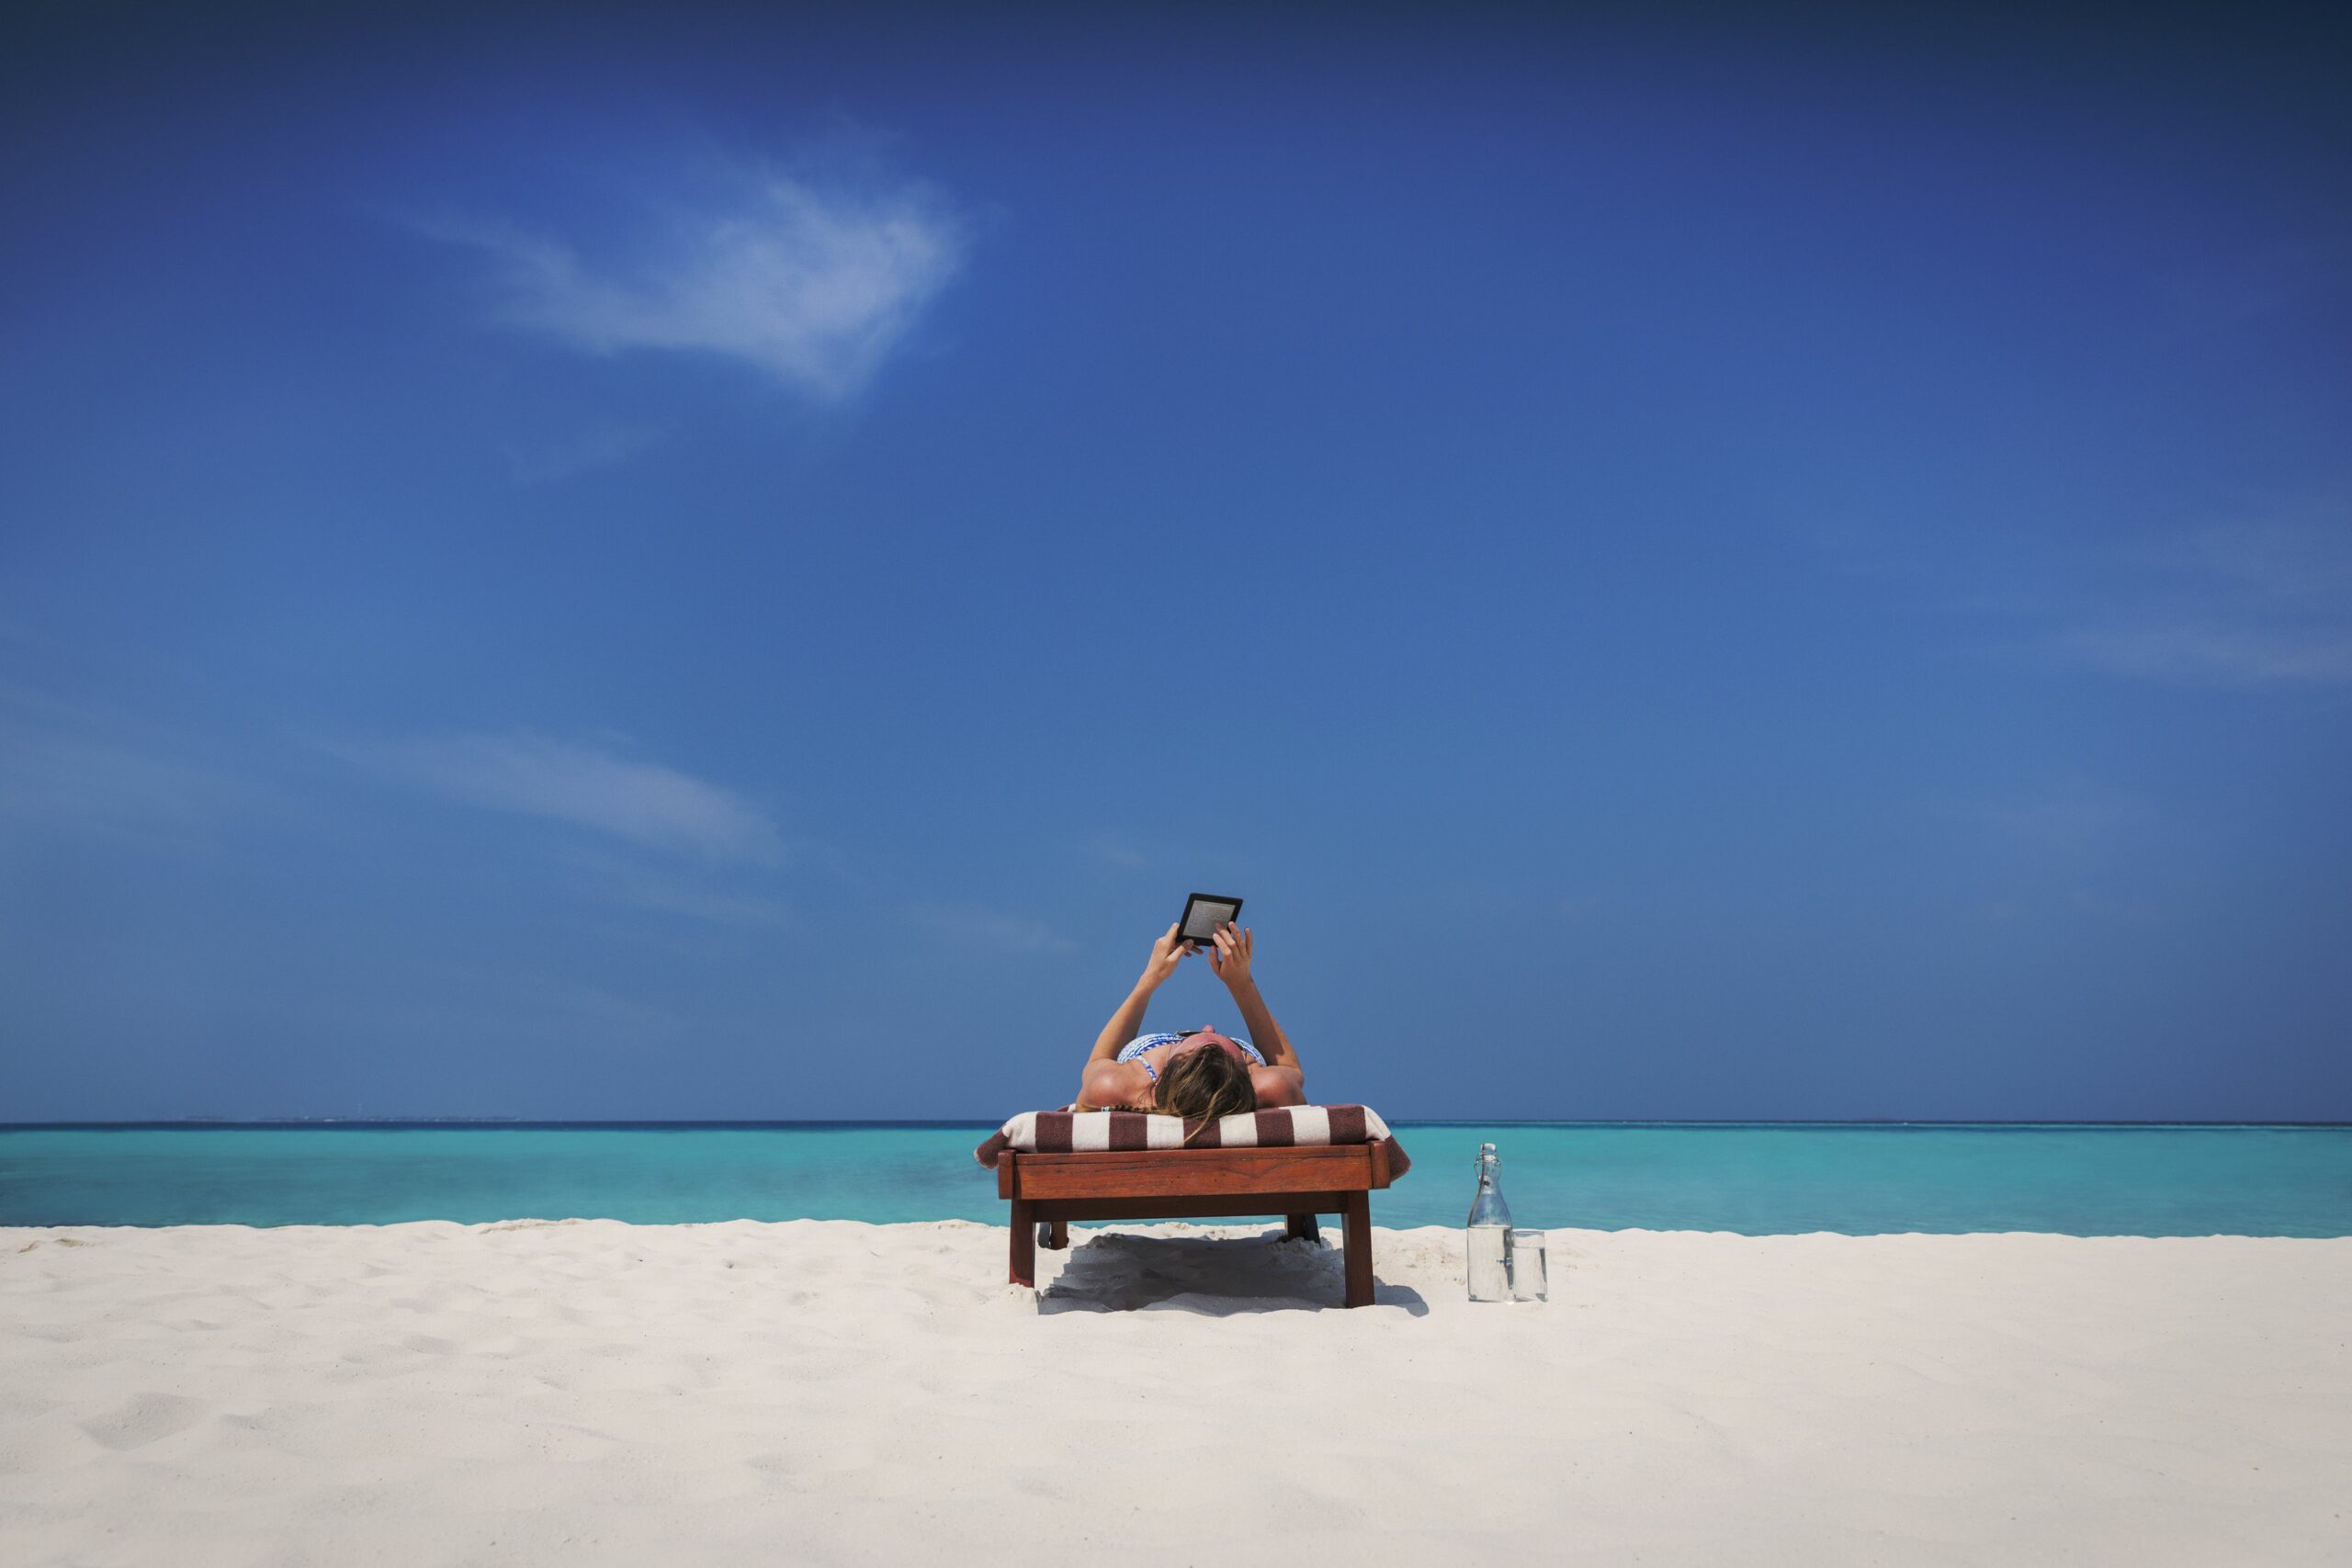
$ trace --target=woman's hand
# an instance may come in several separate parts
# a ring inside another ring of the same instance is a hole
[[[1171,923],[1168,930],[1154,944],[1140,982],[1145,988],[1155,988],[1175,972],[1182,960],[1194,950],[1192,943],[1179,940],[1179,923]]]
[[[1212,954],[1212,963],[1216,974],[1232,989],[1250,984],[1251,978],[1250,964],[1253,945],[1252,933],[1229,922],[1218,928],[1214,936],[1216,952]]]

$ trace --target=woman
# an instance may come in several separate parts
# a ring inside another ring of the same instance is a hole
[[[1142,977],[1104,1026],[1085,1065],[1076,1109],[1136,1109],[1203,1120],[1264,1108],[1305,1103],[1300,1061],[1256,987],[1251,973],[1252,934],[1229,923],[1215,931],[1211,961],[1257,1043],[1204,1029],[1174,1033],[1143,1034],[1140,1028],[1152,994],[1197,947],[1180,939],[1175,923],[1155,943]]]

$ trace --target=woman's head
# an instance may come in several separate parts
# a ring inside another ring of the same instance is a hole
[[[1159,1072],[1154,1093],[1154,1109],[1192,1121],[1204,1121],[1256,1110],[1256,1098],[1248,1062],[1238,1052],[1228,1052],[1204,1040],[1190,1048],[1180,1045]]]

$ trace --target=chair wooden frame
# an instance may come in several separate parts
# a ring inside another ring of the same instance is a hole
[[[1391,1185],[1390,1140],[1364,1144],[1295,1147],[1190,1149],[1042,1154],[1006,1149],[997,1158],[999,1195],[1012,1202],[1010,1280],[1034,1289],[1037,1230],[1043,1226],[1049,1249],[1066,1247],[1069,1221],[1138,1220],[1279,1214],[1287,1217],[1291,1237],[1317,1238],[1318,1214],[1334,1212],[1343,1217],[1345,1306],[1368,1305],[1374,1299],[1368,1192]]]

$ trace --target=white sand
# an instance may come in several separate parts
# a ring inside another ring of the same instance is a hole
[[[1338,1254],[1179,1225],[1092,1237],[1068,1255],[1040,1254],[1044,1299],[1001,1284],[1005,1232],[972,1224],[745,1224],[651,1228],[601,1222],[475,1227],[0,1231],[0,1563],[33,1564],[1070,1562],[1095,1551],[1142,1563],[1295,1563],[1338,1551],[1388,1562],[2352,1563],[2352,1242],[1554,1233],[1554,1300],[1546,1306],[1472,1307],[1463,1301],[1456,1233],[1379,1232],[1380,1306],[1338,1311]]]

